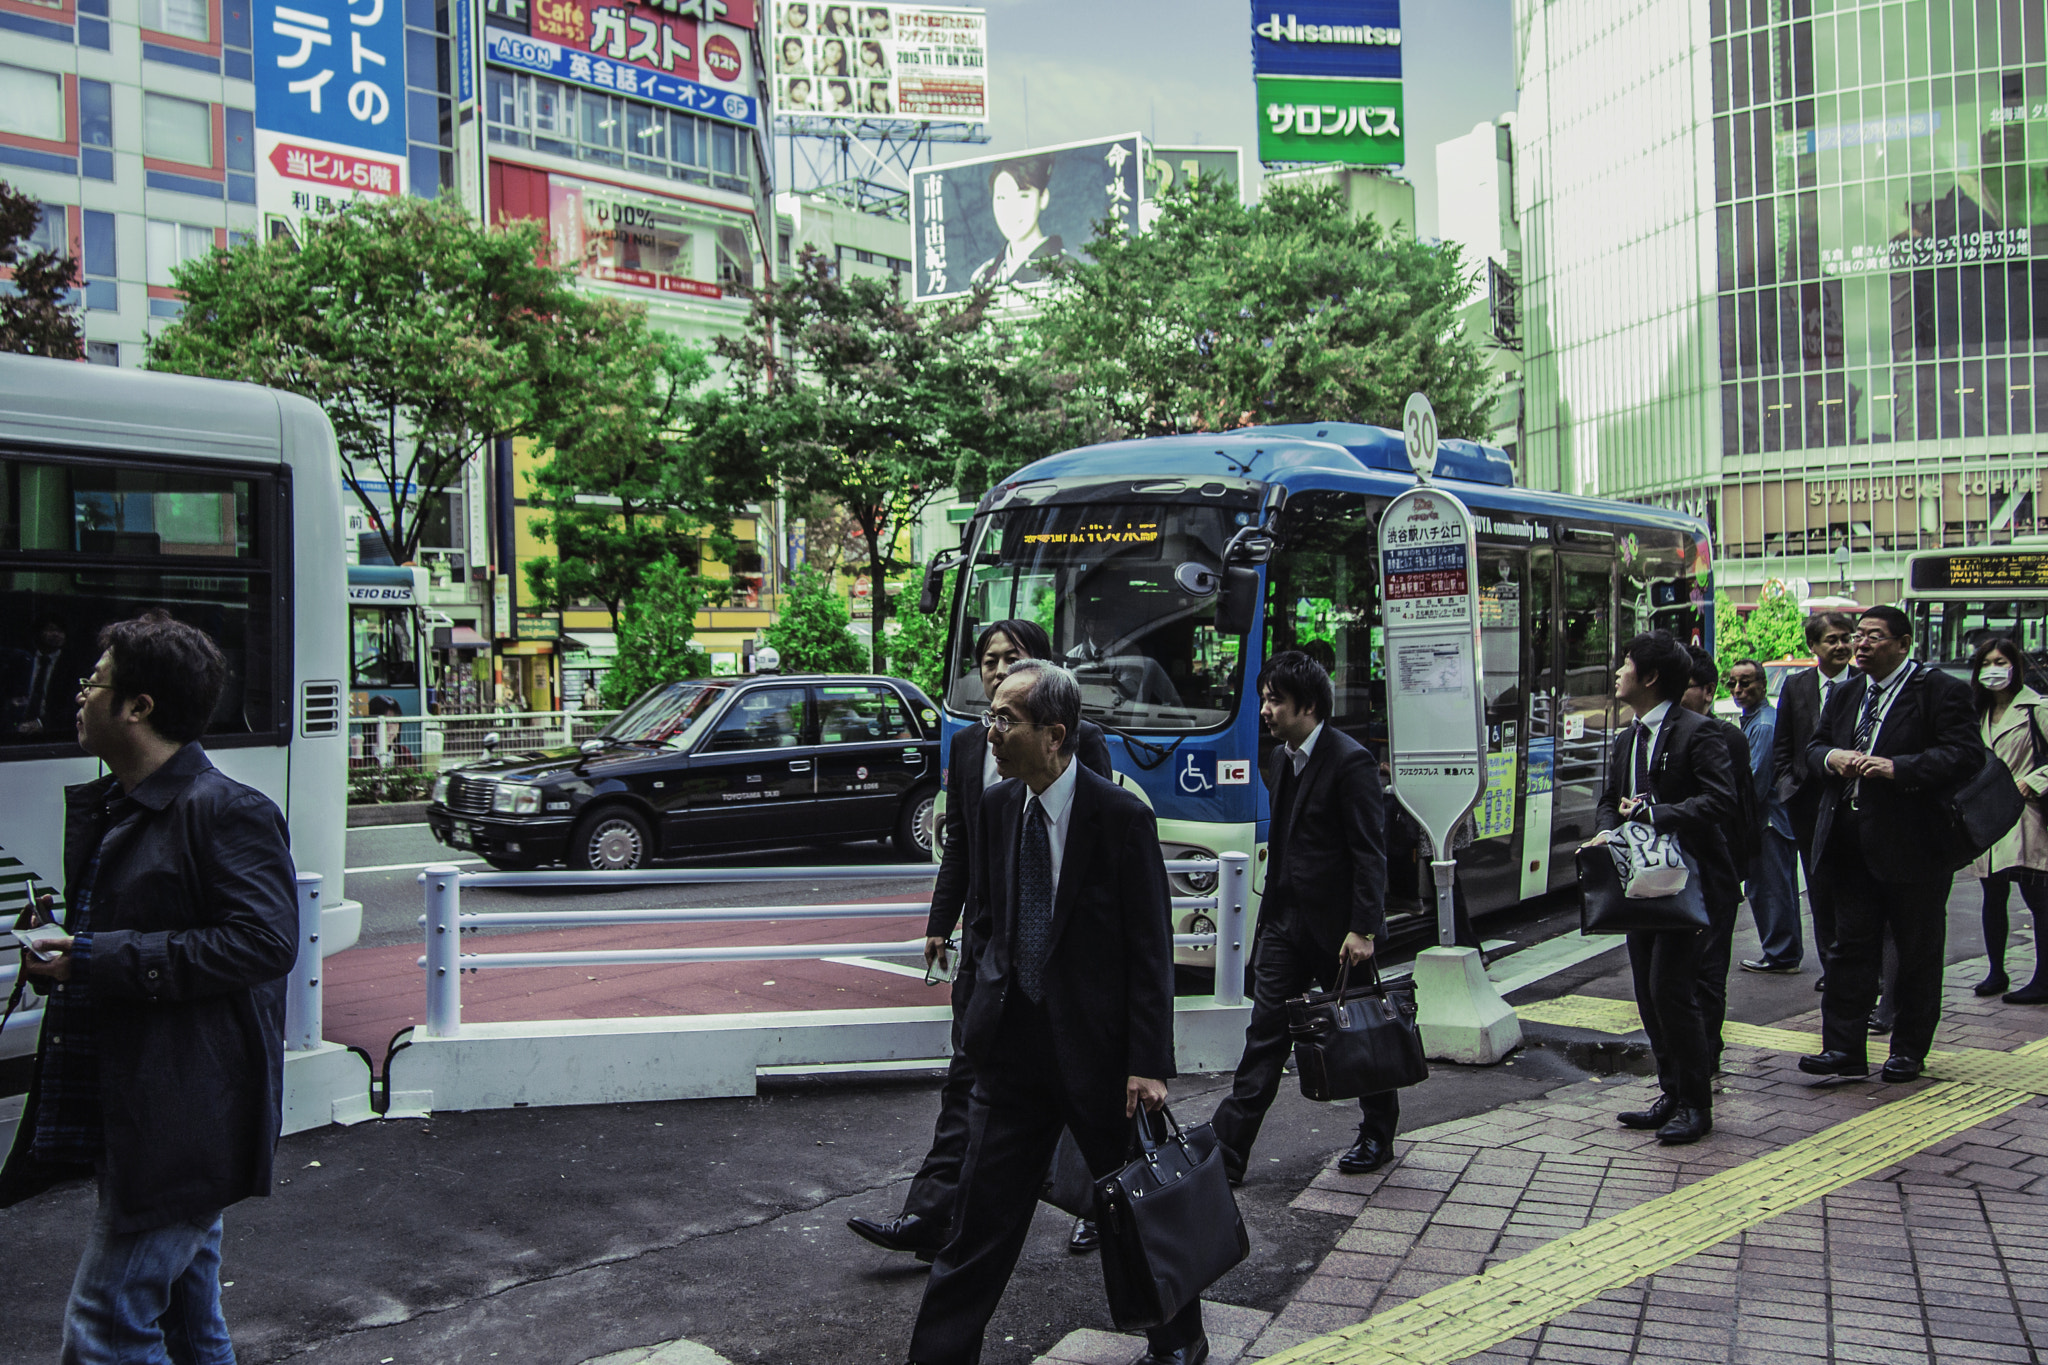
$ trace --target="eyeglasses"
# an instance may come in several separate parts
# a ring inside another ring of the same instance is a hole
[[[98,682],[89,676],[78,679],[78,690],[83,691],[88,691],[98,688],[112,688],[114,684],[107,682]]]
[[[1038,723],[1020,720],[990,711],[981,716],[981,725],[997,733],[1006,733],[1014,727],[1036,727]]]
[[[1851,642],[1856,643],[1869,643],[1874,644],[1883,643],[1898,638],[1891,635],[1887,632],[1871,631],[1860,631],[1851,636]]]

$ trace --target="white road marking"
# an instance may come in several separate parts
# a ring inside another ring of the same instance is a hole
[[[1496,959],[1489,973],[1498,992],[1503,995],[1536,983],[1624,944],[1626,936],[1617,934],[1586,935],[1578,930],[1543,941],[1520,952]]]
[[[347,832],[353,834],[368,832],[424,829],[429,827],[428,822],[415,822],[398,824],[351,826]]]
[[[437,859],[430,862],[413,862],[345,868],[345,875],[351,875],[423,869],[427,867],[445,863],[456,866],[472,866],[481,865],[484,860],[477,858],[451,858],[449,859]]]
[[[923,981],[926,973],[924,967],[915,967],[871,957],[834,957],[820,960],[839,964],[866,968],[883,972],[911,977]]]

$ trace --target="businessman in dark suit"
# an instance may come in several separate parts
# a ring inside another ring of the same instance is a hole
[[[1163,1105],[1175,1069],[1170,896],[1154,818],[1144,803],[1077,763],[1080,690],[1069,671],[1039,659],[1017,662],[991,702],[989,741],[1004,781],[985,793],[978,814],[980,841],[972,892],[985,932],[961,1038],[976,1072],[969,1142],[953,1235],[937,1256],[912,1335],[909,1359],[922,1365],[971,1365],[1020,1252],[1062,1126],[1070,1129],[1093,1175],[1107,1174],[1122,1163],[1131,1143],[1131,1115]],[[1200,1365],[1209,1352],[1197,1298],[1167,1325],[1150,1331],[1148,1361],[1158,1365]]]
[[[1976,773],[1985,761],[1969,684],[1911,660],[1911,620],[1899,609],[1882,605],[1862,612],[1855,636],[1856,676],[1835,692],[1808,745],[1807,764],[1822,786],[1815,831],[1819,878],[1835,897],[1836,945],[1823,996],[1823,1051],[1798,1063],[1810,1075],[1867,1076],[1867,1021],[1878,992],[1882,934],[1888,927],[1898,948],[1896,1015],[1884,1080],[1909,1081],[1919,1077],[1939,1020],[1951,871],[1939,839],[1947,825],[1940,798]]]
[[[1853,651],[1854,618],[1838,611],[1811,615],[1805,624],[1805,638],[1817,664],[1788,678],[1780,690],[1773,756],[1776,793],[1789,817],[1805,873],[1821,975],[1817,989],[1823,988],[1835,937],[1835,911],[1832,895],[1819,882],[1813,838],[1823,786],[1822,778],[1807,767],[1807,750],[1821,715],[1832,694],[1852,680],[1848,669]]]
[[[1761,838],[1762,814],[1757,801],[1749,745],[1740,728],[1712,713],[1712,704],[1721,676],[1715,660],[1700,646],[1686,645],[1691,665],[1689,684],[1679,705],[1707,720],[1707,732],[1723,742],[1736,799],[1735,813],[1722,828],[1734,868],[1746,867]],[[1697,996],[1707,1042],[1709,1076],[1720,1070],[1726,1010],[1727,988],[1740,898],[1739,894],[1711,905],[1713,920],[1702,942]]]
[[[30,647],[8,652],[6,674],[0,697],[6,732],[23,738],[69,742],[75,739],[77,677],[89,668],[66,649],[69,632],[65,622],[54,616],[45,616],[37,620]]]
[[[1273,786],[1269,863],[1251,965],[1253,1008],[1231,1092],[1212,1118],[1233,1181],[1241,1181],[1264,1118],[1277,1094],[1289,1046],[1285,1001],[1316,984],[1331,989],[1342,965],[1361,966],[1369,961],[1385,928],[1385,804],[1376,760],[1363,746],[1327,724],[1335,697],[1327,670],[1301,651],[1284,651],[1268,662],[1259,679],[1262,720],[1283,743],[1276,748],[1278,780]],[[1390,1159],[1399,1116],[1398,1090],[1361,1097],[1359,1136],[1338,1161],[1341,1172],[1358,1175],[1377,1169]]]
[[[953,1016],[953,1050],[931,1148],[907,1193],[902,1212],[892,1220],[849,1217],[848,1227],[873,1244],[931,1260],[950,1234],[961,1169],[967,1149],[969,1105],[974,1083],[973,1065],[960,1044],[983,931],[969,898],[973,868],[979,865],[978,815],[984,791],[999,780],[986,726],[976,723],[956,732],[950,744],[945,776],[948,795],[941,867],[935,883],[927,927],[926,961],[933,964],[962,920],[966,924],[951,993]],[[982,629],[974,655],[986,698],[991,700],[1016,661],[1052,656],[1045,629],[1028,620],[1001,620]],[[1078,761],[1105,779],[1113,774],[1104,731],[1093,722],[1079,722]],[[1089,1251],[1100,1245],[1092,1220],[1080,1219],[1069,1239],[1070,1250]]]
[[[1736,870],[1722,830],[1736,815],[1737,797],[1725,740],[1708,718],[1679,706],[1693,663],[1685,647],[1661,629],[1629,640],[1615,681],[1615,695],[1636,714],[1613,741],[1597,820],[1603,833],[1632,820],[1675,835],[1698,866],[1710,923],[1732,922],[1740,894]],[[1654,1131],[1666,1146],[1696,1142],[1712,1131],[1711,1046],[1700,1004],[1699,975],[1711,935],[1707,929],[1628,933],[1627,942],[1637,1002],[1657,1063],[1662,1095],[1649,1109],[1618,1114],[1622,1127]]]

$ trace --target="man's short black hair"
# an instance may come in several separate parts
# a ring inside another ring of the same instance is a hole
[[[1299,708],[1309,710],[1318,721],[1327,721],[1334,710],[1334,692],[1329,674],[1323,666],[1301,649],[1280,652],[1265,664],[1258,679],[1258,687],[1261,697],[1268,690]]]
[[[1661,629],[1637,635],[1623,647],[1623,656],[1634,663],[1637,675],[1660,701],[1673,702],[1679,699],[1690,684],[1692,660],[1687,649],[1668,631]]]
[[[1689,686],[1718,687],[1720,673],[1714,657],[1702,647],[1688,643],[1685,648],[1690,664],[1687,675]],[[1642,667],[1638,664],[1639,673]]]
[[[1817,647],[1823,635],[1831,628],[1854,632],[1855,620],[1845,612],[1830,611],[1810,615],[1804,625],[1805,640],[1809,648]]]
[[[1912,625],[1909,616],[1897,607],[1886,605],[1879,605],[1862,610],[1859,619],[1877,619],[1883,622],[1889,634],[1910,643],[1912,639]]]
[[[227,663],[220,649],[206,633],[175,619],[160,607],[133,619],[112,623],[98,632],[98,649],[112,653],[112,699],[118,708],[137,696],[148,695],[153,704],[147,721],[160,737],[182,744],[201,738],[219,701],[225,683]]]
[[[1027,658],[1042,659],[1053,659],[1053,652],[1049,637],[1044,628],[1035,622],[1022,619],[1006,619],[996,621],[983,628],[976,641],[973,663],[977,669],[993,637],[999,633],[1004,634]]]
[[[1748,667],[1755,668],[1761,677],[1765,675],[1764,666],[1760,661],[1754,658],[1745,657],[1734,662],[1728,667],[1731,673],[1735,668]]]

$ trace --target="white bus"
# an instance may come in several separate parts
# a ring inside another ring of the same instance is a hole
[[[2008,545],[1921,551],[1908,556],[1903,606],[1914,619],[1915,657],[1961,673],[1978,647],[1991,639],[2014,638],[2028,659],[2037,687],[2048,674],[2048,536],[2017,537]]]
[[[343,899],[347,756],[346,695],[348,627],[338,456],[331,427],[316,404],[267,388],[0,354],[0,791],[0,910],[11,924],[31,885],[62,891],[63,787],[93,779],[104,770],[75,743],[77,680],[92,671],[99,628],[158,605],[210,634],[228,657],[230,681],[203,741],[217,767],[272,797],[286,813],[297,866],[323,875],[323,946],[329,955],[355,943],[361,908]],[[11,1024],[1,1054],[18,1054],[26,1043]]]

